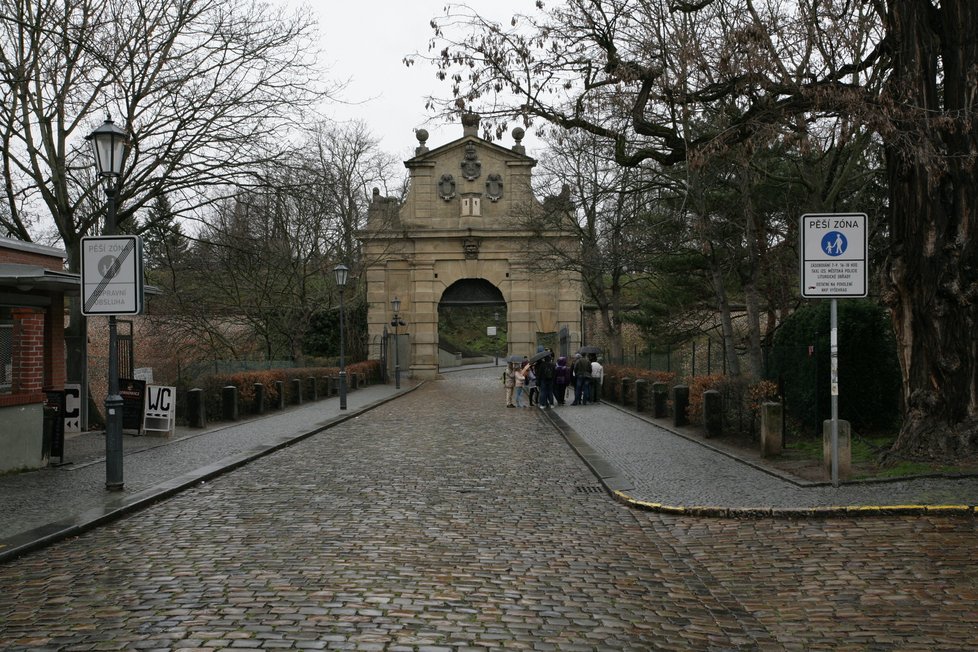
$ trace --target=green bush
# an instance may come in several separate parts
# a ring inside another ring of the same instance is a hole
[[[881,430],[893,428],[899,423],[901,374],[897,357],[895,340],[888,314],[883,308],[868,300],[845,300],[838,303],[839,385],[839,415],[856,429]],[[787,413],[815,433],[821,432],[821,421],[830,417],[830,305],[827,300],[803,306],[787,318],[778,330],[768,361],[770,377],[783,381]]]

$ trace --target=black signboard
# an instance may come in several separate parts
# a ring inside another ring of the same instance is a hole
[[[143,420],[144,399],[146,382],[142,380],[126,379],[119,378],[119,393],[123,400],[123,429],[141,431]]]
[[[65,391],[46,391],[44,425],[45,429],[50,429],[50,447],[49,456],[64,459],[65,427],[64,415],[65,411]]]

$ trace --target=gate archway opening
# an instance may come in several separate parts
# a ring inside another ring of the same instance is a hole
[[[480,278],[464,278],[456,281],[446,288],[438,302],[438,328],[439,350],[445,354],[466,359],[491,356],[497,364],[500,358],[505,358],[506,342],[507,305],[501,290],[487,280]]]

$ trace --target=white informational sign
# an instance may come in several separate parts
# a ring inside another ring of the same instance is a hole
[[[64,384],[65,400],[64,427],[65,433],[76,433],[81,432],[81,424],[80,420],[81,412],[81,384]]]
[[[497,334],[497,327],[493,326],[489,326],[488,328],[487,326],[486,332],[487,336],[492,337],[496,336]]]
[[[806,214],[801,217],[800,227],[801,295],[805,298],[839,298],[867,296],[867,261],[868,245],[867,216],[862,213],[843,213],[839,214]]]
[[[132,315],[141,313],[143,305],[143,272],[141,239],[137,236],[101,236],[82,238],[81,249],[82,313],[86,315]]]
[[[133,378],[136,380],[140,380],[145,382],[148,384],[152,384],[154,380],[153,375],[153,368],[149,367],[145,367],[143,368],[135,368],[133,372]]]
[[[176,409],[176,387],[146,385],[145,392],[143,430],[172,432],[174,430]]]

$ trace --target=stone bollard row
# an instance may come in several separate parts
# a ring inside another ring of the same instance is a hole
[[[253,400],[253,413],[260,415],[265,413],[266,389],[264,384],[260,383],[254,383],[253,388],[254,395]]]
[[[673,388],[674,420],[674,426],[679,427],[686,426],[688,423],[687,409],[689,405],[689,387],[684,385],[678,385]]]
[[[229,385],[222,388],[222,419],[225,421],[237,421],[239,413],[238,398],[238,388],[233,385]]]
[[[777,456],[781,454],[783,443],[783,408],[781,404],[776,402],[764,402],[761,407],[761,457],[766,458]]]
[[[280,380],[274,382],[277,394],[276,407],[277,410],[284,410],[286,406],[286,399],[285,382]]]
[[[838,476],[840,480],[847,480],[852,478],[851,453],[851,424],[843,419],[838,421],[838,451],[839,455],[838,466]],[[831,418],[823,421],[823,461],[826,477],[831,478],[832,454],[832,446],[831,442],[832,424]]]
[[[643,379],[636,379],[634,383],[634,409],[639,413],[648,411],[648,398],[649,382]]]
[[[723,419],[722,402],[722,397],[719,391],[715,390],[708,390],[703,393],[704,421],[707,438],[718,437],[722,435],[722,423]]]
[[[187,406],[189,427],[194,428],[205,428],[207,423],[206,414],[206,409],[203,389],[195,388],[188,391]]]
[[[668,417],[668,385],[663,382],[655,382],[652,386],[652,409],[653,417],[659,419]]]
[[[267,407],[278,410],[284,410],[288,404],[300,405],[306,400],[314,401],[322,397],[336,397],[339,392],[339,376],[324,376],[320,377],[293,378],[288,383],[280,380],[274,382],[274,399],[269,402],[269,390],[263,383],[253,383],[253,396],[251,400],[251,413],[258,415],[265,414]],[[193,388],[187,392],[187,417],[189,428],[205,428],[207,424],[206,404],[204,390],[200,388]],[[221,388],[221,419],[225,421],[237,421],[240,417],[240,393],[238,388],[232,384]],[[369,384],[369,376],[351,372],[347,377],[347,392]]]

